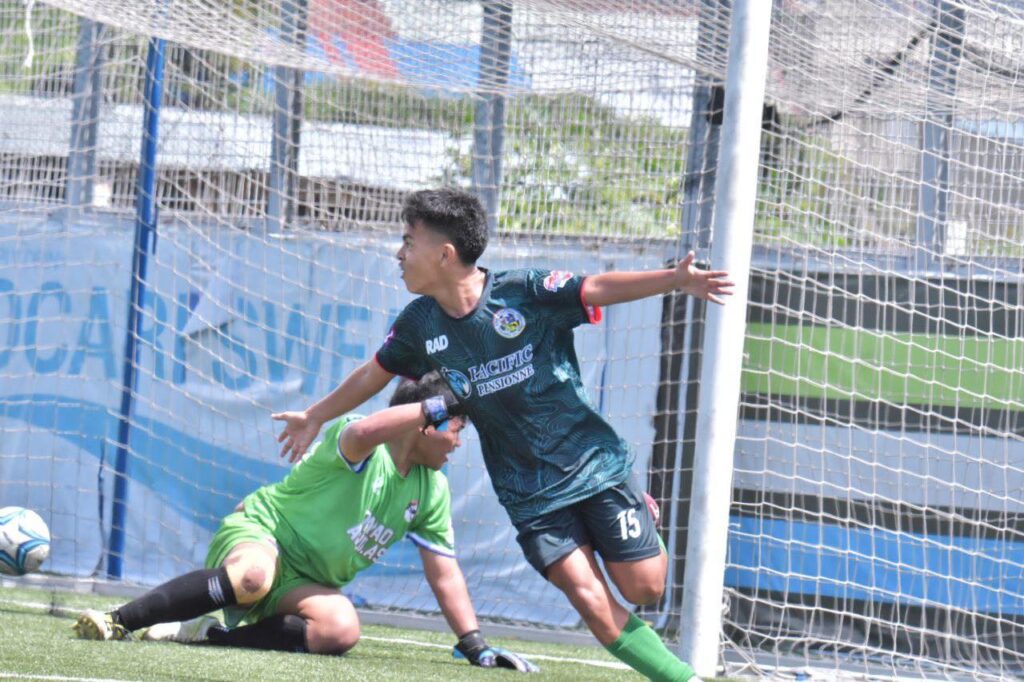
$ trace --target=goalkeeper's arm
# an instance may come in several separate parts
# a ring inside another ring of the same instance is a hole
[[[441,555],[420,546],[419,550],[425,576],[452,631],[458,636],[480,629],[463,575],[457,561],[453,558]]]
[[[473,665],[491,668],[508,668],[526,672],[538,672],[539,668],[519,655],[503,649],[489,646],[480,631],[463,574],[455,559],[441,555],[421,547],[420,553],[425,575],[437,599],[439,605],[452,631],[459,637],[453,655],[467,659]]]
[[[376,412],[364,418],[350,423],[342,431],[339,437],[339,448],[348,462],[355,464],[360,462],[370,455],[378,445],[392,441],[415,429],[425,429],[429,427],[442,429],[449,418],[464,415],[463,407],[445,386],[437,393],[417,402],[395,405]]]

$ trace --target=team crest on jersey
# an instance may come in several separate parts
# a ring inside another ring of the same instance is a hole
[[[526,321],[523,315],[518,311],[512,308],[502,308],[495,313],[492,319],[492,325],[496,332],[501,336],[507,339],[511,339],[520,335],[526,327]]]
[[[550,291],[555,292],[564,287],[567,282],[572,279],[574,275],[573,272],[556,270],[549,273],[547,277],[544,278],[543,283],[544,288]]]
[[[472,385],[467,377],[457,370],[449,369],[445,367],[441,369],[441,374],[452,390],[457,396],[464,399],[469,398],[472,393]]]
[[[404,513],[404,518],[407,523],[411,523],[415,517],[418,511],[419,504],[418,500],[414,499],[408,505]]]

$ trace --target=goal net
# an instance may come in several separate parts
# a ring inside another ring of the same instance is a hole
[[[33,507],[48,521],[54,540],[48,572],[155,585],[202,562],[211,532],[244,494],[285,474],[269,413],[306,407],[374,353],[408,295],[396,273],[400,205],[408,191],[442,184],[471,188],[485,200],[495,229],[483,266],[556,268],[588,273],[659,267],[693,248],[703,263],[710,257],[728,43],[728,1],[529,0],[498,2],[379,0],[64,0],[42,3],[0,0],[0,503]],[[1024,674],[1024,441],[1024,351],[1020,288],[1024,249],[1024,99],[1020,84],[1024,5],[996,0],[775,0],[762,128],[757,211],[722,619],[723,657],[732,671],[817,668],[843,674],[997,679]],[[669,585],[662,603],[642,611],[671,644],[678,637],[691,487],[704,306],[682,296],[613,306],[601,325],[576,330],[576,343],[589,396],[637,454],[634,477],[662,502],[662,536],[670,553]],[[569,603],[526,565],[470,435],[449,465],[459,557],[478,611],[490,619],[568,630],[581,625]],[[359,606],[435,612],[414,548],[402,543],[345,590]],[[153,230],[140,273],[134,234]]]

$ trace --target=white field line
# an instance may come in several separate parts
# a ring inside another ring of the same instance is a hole
[[[523,655],[530,660],[543,660],[582,664],[597,667],[627,670],[632,669],[623,663],[615,661],[603,661],[552,656],[531,653]],[[422,647],[442,649],[449,651],[453,648],[449,645],[437,644],[399,638],[387,638],[363,635],[361,639],[390,643],[408,644]]]
[[[71,682],[126,682],[125,680],[102,677],[68,677],[64,675],[32,675],[28,673],[10,673],[0,670],[0,680],[67,680]]]
[[[526,657],[531,659],[587,665],[595,667],[626,670],[631,670],[625,664],[615,661],[606,661],[561,657],[538,654],[530,654]],[[82,610],[42,603],[0,599],[1,603],[43,611],[49,611],[62,616],[74,616]],[[451,650],[451,646],[400,638],[392,638],[363,635],[362,639],[387,643],[410,645],[428,648]],[[52,676],[17,675],[18,679],[63,680],[93,680],[93,678],[79,678]],[[12,674],[0,671],[0,680]]]

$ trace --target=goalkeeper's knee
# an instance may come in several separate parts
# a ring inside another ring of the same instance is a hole
[[[312,652],[338,655],[346,653],[357,645],[361,636],[361,629],[358,620],[354,621],[339,614],[334,614],[330,616],[317,618],[309,622],[307,633],[307,641]]]
[[[254,604],[268,595],[271,589],[274,578],[274,566],[269,564],[260,557],[251,557],[243,555],[235,562],[229,560],[224,564],[238,604],[243,605]]]

